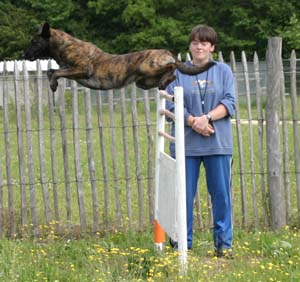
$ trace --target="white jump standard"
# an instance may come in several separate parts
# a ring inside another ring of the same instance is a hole
[[[187,235],[186,212],[186,194],[185,173],[184,128],[183,87],[175,87],[174,92],[174,97],[168,94],[164,91],[158,91],[157,98],[157,133],[156,150],[155,203],[155,220],[165,231],[172,240],[178,242],[179,259],[184,266],[187,261]],[[176,144],[176,160],[164,152],[165,137]],[[165,115],[175,120],[175,138],[164,132],[165,126]],[[165,105],[166,99],[174,101],[175,105],[175,115],[165,110]],[[154,242],[157,249],[163,249],[164,242]]]

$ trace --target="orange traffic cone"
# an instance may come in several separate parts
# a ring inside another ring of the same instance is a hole
[[[165,241],[165,233],[161,226],[159,224],[157,220],[154,220],[154,244],[155,248],[161,251],[164,249]]]

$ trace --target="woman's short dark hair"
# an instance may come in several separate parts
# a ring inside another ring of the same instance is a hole
[[[189,36],[188,43],[190,44],[192,41],[197,40],[201,42],[202,42],[206,41],[211,43],[212,45],[216,45],[217,39],[217,34],[215,30],[211,27],[206,25],[196,25],[192,30]]]

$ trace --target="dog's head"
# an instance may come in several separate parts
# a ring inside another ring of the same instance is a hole
[[[45,22],[40,28],[39,31],[33,38],[29,47],[25,50],[24,55],[24,59],[32,61],[38,59],[46,59],[50,58],[49,49],[49,40],[51,35],[50,32],[50,27],[49,23]]]

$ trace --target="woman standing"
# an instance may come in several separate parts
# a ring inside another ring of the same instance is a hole
[[[216,256],[232,258],[232,254],[230,250],[232,246],[232,215],[231,192],[231,164],[233,148],[231,120],[235,110],[235,96],[233,75],[229,66],[220,62],[216,62],[209,70],[200,74],[193,76],[183,74],[176,70],[176,79],[166,89],[167,93],[174,94],[174,86],[182,86],[184,90],[185,151],[186,171],[187,240],[188,248],[192,249],[193,237],[193,212],[194,200],[197,189],[201,163],[203,163],[206,174],[206,186],[211,197],[213,216],[213,237]],[[188,65],[203,65],[211,60],[211,55],[215,48],[217,37],[215,30],[211,27],[203,25],[198,25],[193,28],[189,36],[189,49],[192,56],[192,61],[187,62]],[[175,145],[171,142],[170,147],[171,155],[175,157]],[[171,112],[174,108],[174,104],[168,103],[167,107]],[[170,132],[174,135],[174,123]],[[175,247],[176,242],[170,242]]]

